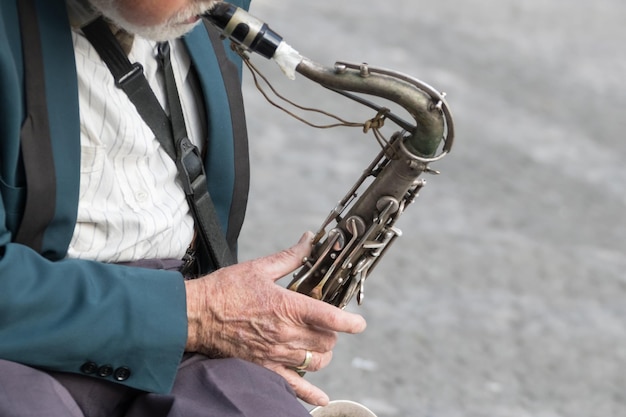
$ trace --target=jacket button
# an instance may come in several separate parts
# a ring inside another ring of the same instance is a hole
[[[103,365],[97,369],[97,375],[104,378],[105,377],[111,376],[113,373],[113,367],[110,365]]]
[[[94,362],[89,361],[89,362],[84,363],[79,370],[85,374],[91,374],[95,373],[98,369],[98,365]]]
[[[130,377],[131,373],[130,369],[127,367],[123,366],[118,368],[114,371],[113,378],[117,381],[121,382],[126,380]]]

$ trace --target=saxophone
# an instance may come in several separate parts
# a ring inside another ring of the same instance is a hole
[[[322,66],[299,54],[265,23],[250,15],[244,10],[225,2],[219,2],[203,16],[240,50],[254,52],[275,61],[288,78],[293,78],[298,73],[324,87],[358,102],[377,111],[377,115],[365,127],[377,126],[381,121],[390,120],[400,128],[389,140],[379,140],[382,149],[347,193],[330,212],[315,235],[310,256],[303,260],[303,265],[294,275],[288,288],[344,309],[355,295],[359,304],[363,302],[366,279],[390,246],[403,233],[394,225],[408,205],[412,203],[426,182],[419,177],[424,173],[438,174],[429,164],[438,161],[450,152],[454,137],[454,126],[452,116],[444,94],[424,82],[392,70],[338,61],[333,67]],[[359,404],[346,401],[333,401],[329,406],[312,410],[312,416],[376,417],[373,413]],[[362,98],[362,94],[381,98],[400,105],[414,120],[411,124],[383,107]]]

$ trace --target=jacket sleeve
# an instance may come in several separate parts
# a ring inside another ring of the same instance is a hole
[[[6,242],[8,234],[4,231],[0,248],[0,358],[48,370],[82,373],[120,383],[146,391],[164,393],[170,390],[185,346],[187,335],[186,303],[183,277],[175,272],[159,271],[79,260],[49,261],[25,246]]]
[[[63,259],[75,219],[75,208],[78,191],[78,148],[75,143],[78,133],[71,123],[74,93],[64,89],[71,77],[64,72],[73,62],[65,22],[49,18],[41,28],[47,28],[43,40],[54,67],[50,74],[61,74],[45,85],[56,93],[48,97],[62,97],[49,105],[55,142],[56,175],[58,188],[55,217],[49,228],[43,256],[24,245],[11,243],[23,210],[24,186],[21,178],[19,130],[23,117],[21,86],[21,53],[14,1],[0,1],[0,358],[48,370],[85,374],[151,392],[165,393],[170,391],[186,344],[187,328],[185,289],[182,276],[176,272],[158,271],[79,260]],[[64,0],[37,0],[38,6],[50,12],[63,13]]]

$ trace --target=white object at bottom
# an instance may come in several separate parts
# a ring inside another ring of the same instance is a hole
[[[366,407],[356,402],[345,400],[336,400],[329,402],[328,406],[321,407],[317,407],[310,412],[312,417],[377,417],[374,413]]]

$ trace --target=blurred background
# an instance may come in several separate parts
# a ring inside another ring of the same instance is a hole
[[[368,329],[359,336],[341,335],[331,366],[306,376],[335,399],[350,399],[367,405],[380,417],[609,417],[626,415],[626,145],[626,95],[622,89],[626,71],[625,27],[626,3],[621,0],[574,2],[570,0],[439,0],[352,0],[334,1],[254,0],[251,9],[306,57],[330,67],[337,60],[363,62],[409,74],[445,92],[456,123],[456,142],[449,156],[432,165],[442,175],[425,177],[428,183],[397,224],[403,233],[369,278],[365,303],[347,307],[368,319]],[[240,243],[240,259],[256,258],[292,246],[305,230],[315,230],[379,151],[373,137],[354,129],[315,130],[298,123],[265,102],[246,72],[244,86],[250,136],[252,178],[249,210]],[[258,56],[253,58],[280,91],[302,103],[363,120],[372,116],[341,98],[298,76],[295,82],[285,78],[274,64]]]

